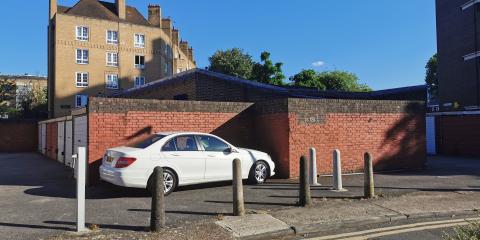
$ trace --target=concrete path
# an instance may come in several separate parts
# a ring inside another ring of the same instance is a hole
[[[55,161],[49,160],[37,154],[0,154],[0,228],[0,235],[4,239],[34,239],[74,231],[75,217],[75,185],[71,177],[71,172]],[[329,190],[332,181],[331,177],[321,177],[320,182],[324,186],[312,187],[312,195],[319,205],[334,207],[349,208],[352,204],[360,206],[354,213],[346,211],[342,214],[333,211],[333,219],[348,219],[357,216],[375,217],[374,212],[381,211],[385,216],[390,215],[388,202],[394,198],[417,192],[427,194],[431,192],[450,193],[468,200],[472,191],[475,195],[480,189],[479,173],[480,161],[472,159],[458,159],[435,157],[429,159],[426,171],[404,173],[384,173],[375,175],[377,192],[386,197],[374,205],[367,202],[358,200],[362,193],[363,175],[344,176],[344,186],[350,191],[338,193]],[[143,231],[149,223],[150,196],[145,190],[121,188],[105,183],[87,189],[87,222],[94,224],[104,231]],[[167,224],[172,227],[184,226],[198,220],[226,217],[232,215],[231,182],[183,187],[167,197]],[[296,181],[271,179],[267,184],[255,186],[245,186],[246,211],[264,211],[289,225],[295,225],[294,219],[290,220],[276,214],[284,213],[287,217],[287,210],[303,211],[295,208],[298,194],[298,185]],[[330,221],[333,225],[337,221],[326,219],[320,212],[312,221]],[[407,210],[397,209],[400,214],[408,214]],[[448,195],[444,200],[434,199],[434,201],[448,201]],[[477,207],[473,202],[468,207]]]

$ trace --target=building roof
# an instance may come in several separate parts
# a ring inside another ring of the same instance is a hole
[[[71,7],[63,6],[58,6],[58,12],[60,13],[78,16],[88,17],[107,20],[112,21],[126,22],[138,25],[150,26],[150,24],[140,12],[134,7],[126,6],[126,19],[124,20],[119,18],[117,14],[117,8],[115,3],[101,1],[95,0],[81,0]]]
[[[116,97],[127,97],[132,94],[136,94],[145,91],[163,86],[170,83],[195,78],[197,74],[205,75],[211,77],[250,88],[268,91],[273,91],[282,96],[297,98],[314,98],[337,99],[350,99],[379,100],[383,99],[396,100],[425,100],[426,86],[424,85],[413,86],[368,92],[345,92],[330,90],[324,91],[313,88],[299,87],[281,86],[277,86],[244,79],[224,74],[196,68],[177,74],[154,81],[140,87],[128,89],[120,93],[112,95]]]
[[[27,75],[0,75],[0,79],[19,79],[23,80],[27,79],[32,80],[47,81],[47,77],[43,76]]]

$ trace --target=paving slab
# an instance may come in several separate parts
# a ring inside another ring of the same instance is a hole
[[[431,191],[426,192],[415,192],[393,198],[389,198],[381,199],[375,202],[377,205],[408,216],[440,215],[443,213],[448,214],[452,214],[460,212],[475,211],[480,209],[480,193],[472,191],[444,192]]]
[[[267,234],[273,233],[277,234],[282,232],[286,234],[293,231],[289,225],[282,221],[271,216],[267,214],[250,214],[243,217],[236,217],[232,216],[226,217],[222,220],[217,221],[216,224],[231,232],[235,238],[248,238],[256,236],[264,236]]]

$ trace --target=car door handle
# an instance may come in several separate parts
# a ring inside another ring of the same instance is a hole
[[[217,155],[211,154],[206,155],[209,157],[215,157]]]
[[[171,156],[180,156],[180,154],[174,153],[172,153]]]

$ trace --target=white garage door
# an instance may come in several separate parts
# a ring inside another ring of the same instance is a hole
[[[78,117],[74,118],[74,141],[73,145],[74,147],[73,151],[76,155],[78,151],[78,147],[86,147],[87,145],[87,116],[81,116],[83,117]]]
[[[44,123],[42,124],[41,125],[41,152],[44,156],[46,153],[46,124]]]
[[[58,148],[57,156],[57,160],[62,163],[64,163],[64,154],[65,140],[64,136],[65,126],[65,122],[58,122],[57,125],[58,128],[57,133],[57,150]]]
[[[435,128],[435,117],[433,116],[430,116],[426,117],[426,135],[427,149],[427,153],[432,155],[436,154]]]
[[[73,167],[72,155],[73,143],[73,134],[72,129],[73,131],[72,125],[73,127],[72,121],[66,121],[65,124],[65,165],[68,166]]]

